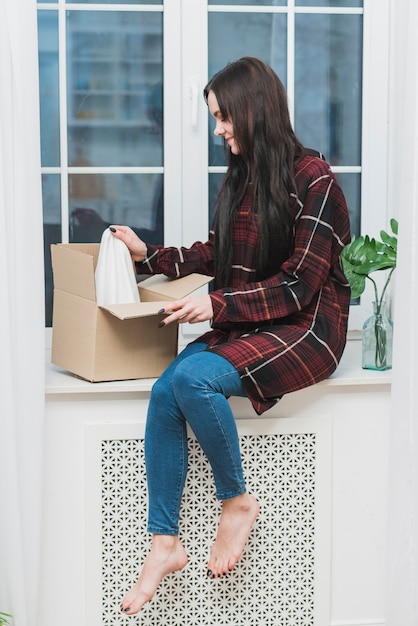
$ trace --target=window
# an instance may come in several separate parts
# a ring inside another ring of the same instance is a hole
[[[109,222],[130,224],[147,242],[190,245],[195,239],[206,239],[214,202],[225,167],[221,145],[213,135],[201,91],[208,78],[229,61],[245,55],[260,56],[274,68],[286,86],[296,133],[305,145],[322,151],[332,166],[347,197],[354,234],[387,227],[385,179],[387,64],[380,51],[387,49],[388,0],[190,0],[159,2],[59,1],[38,4],[42,158],[46,275],[46,325],[52,325],[52,277],[49,254],[50,243],[98,241]],[[356,327],[367,316],[354,306],[350,321]],[[201,329],[185,329],[186,335]]]

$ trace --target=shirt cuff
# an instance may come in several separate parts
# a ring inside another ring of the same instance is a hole
[[[147,246],[147,250],[145,259],[141,262],[135,262],[136,270],[137,274],[150,273],[154,273],[157,264],[158,258],[158,247],[146,244]]]
[[[224,296],[222,291],[216,291],[209,294],[212,302],[213,314],[213,323],[216,325],[228,322],[227,308]]]

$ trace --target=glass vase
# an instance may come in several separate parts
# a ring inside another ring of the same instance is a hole
[[[378,303],[373,301],[373,315],[366,320],[363,326],[362,333],[362,365],[363,369],[367,369],[383,371],[392,368],[393,323],[386,313],[386,302]]]

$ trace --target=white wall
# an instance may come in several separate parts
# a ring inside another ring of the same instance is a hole
[[[387,626],[418,626],[418,547],[417,543],[418,513],[418,394],[417,389],[418,367],[417,357],[418,347],[417,319],[418,313],[418,127],[418,5],[416,0],[391,1],[392,16],[390,114],[389,137],[389,206],[398,213],[400,225],[398,260],[396,273],[394,369],[391,405],[388,522],[387,568]]]

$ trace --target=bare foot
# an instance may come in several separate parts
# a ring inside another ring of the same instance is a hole
[[[252,496],[246,493],[240,496],[223,501],[222,506],[222,511],[216,540],[211,549],[207,575],[213,578],[226,574],[235,567],[241,556],[250,532],[252,526],[259,512],[260,505],[258,501]]]
[[[153,535],[153,537],[151,549],[144,563],[142,571],[137,582],[125,596],[120,607],[121,611],[128,615],[132,615],[139,612],[145,603],[151,600],[159,585],[162,579],[168,574],[181,569],[185,567],[188,561],[186,553],[182,544],[177,536],[163,535]]]

